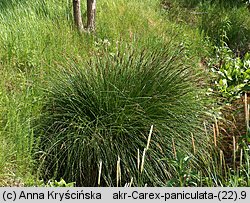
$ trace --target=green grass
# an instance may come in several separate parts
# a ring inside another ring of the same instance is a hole
[[[240,1],[208,0],[200,1],[194,0],[190,1],[182,0],[162,0],[162,4],[165,5],[165,10],[167,10],[168,17],[174,21],[178,22],[180,24],[189,24],[194,28],[198,28],[214,45],[218,46],[222,46],[222,41],[227,43],[227,44],[236,54],[241,56],[245,54],[249,50],[250,38],[249,39],[250,33],[249,2],[247,5],[247,1]]]
[[[31,173],[32,159],[33,155],[33,131],[31,121],[32,117],[36,114],[39,101],[38,96],[33,88],[35,81],[36,80],[30,81],[25,78],[24,74],[20,73],[10,72],[5,71],[1,76],[1,97],[0,106],[1,112],[0,123],[1,129],[0,133],[1,147],[1,157],[2,161],[1,174],[7,175],[10,179],[15,178],[20,176],[25,179],[27,173],[28,174]]]
[[[121,165],[128,170],[124,175],[126,181],[132,178],[138,185],[137,172],[137,161],[136,156],[137,150],[143,151],[146,145],[148,127],[155,124],[155,131],[152,136],[152,142],[149,153],[151,160],[149,164],[145,166],[146,173],[145,177],[150,185],[163,185],[165,180],[171,176],[171,166],[166,163],[158,161],[164,157],[172,157],[172,139],[176,144],[176,150],[185,154],[192,153],[191,134],[195,134],[195,141],[198,147],[196,153],[202,155],[206,154],[207,143],[202,141],[207,139],[202,129],[205,110],[203,103],[201,90],[194,84],[200,78],[197,69],[191,67],[181,52],[181,48],[172,48],[170,43],[164,46],[160,45],[155,48],[145,47],[145,51],[139,52],[133,49],[118,50],[118,54],[112,55],[103,51],[101,58],[96,56],[88,63],[73,63],[64,68],[62,72],[56,72],[52,78],[52,89],[48,91],[48,97],[44,107],[41,121],[38,121],[41,134],[41,151],[44,151],[42,167],[43,173],[49,177],[62,178],[68,182],[75,182],[79,185],[86,186],[91,186],[96,183],[98,173],[97,166],[101,160],[104,166],[103,173],[104,185],[114,185],[115,173],[114,166],[119,155],[121,159]]]
[[[220,45],[221,35],[225,34],[223,40],[227,40],[229,47],[242,53],[246,52],[249,41],[249,26],[248,10],[241,4],[231,7],[224,5],[225,1],[220,1],[223,13],[214,19],[218,11],[211,3],[206,7],[194,0],[189,2],[185,1],[169,0],[172,4],[172,9],[166,13],[161,7],[161,2],[157,0],[131,0],[97,1],[97,15],[96,32],[91,35],[87,33],[79,34],[73,26],[71,0],[49,0],[34,1],[28,0],[0,0],[0,6],[0,185],[31,184],[36,178],[38,147],[40,139],[34,126],[37,119],[43,115],[43,106],[50,96],[44,89],[50,90],[52,81],[56,80],[55,73],[62,74],[61,65],[67,70],[63,78],[68,75],[68,68],[73,67],[72,71],[81,72],[89,60],[95,58],[94,65],[103,64],[106,59],[101,58],[108,54],[110,66],[114,65],[111,56],[116,56],[117,49],[134,50],[137,54],[142,52],[146,48],[145,53],[149,54],[157,47],[163,47],[167,44],[171,45],[170,52],[175,51],[174,47],[183,46],[182,58],[177,60],[178,64],[171,64],[176,68],[181,60],[185,66],[192,66],[195,71],[201,60],[213,56],[212,44]],[[135,114],[135,117],[130,116],[134,121],[133,128],[129,128],[134,136],[139,136],[145,140],[140,145],[140,156],[141,158],[150,126],[156,125],[154,133],[164,134],[166,126],[159,127],[152,122],[152,117],[143,125],[143,136],[136,123],[142,123]],[[180,139],[180,143],[188,137],[188,142],[183,144],[185,151],[192,150],[190,133],[186,125],[187,121],[182,116],[184,110],[178,109],[176,117],[182,121],[171,124],[176,134],[185,134]],[[112,164],[107,164],[102,160],[105,167],[102,172],[102,184],[113,183],[117,181],[113,179],[116,168],[116,164],[118,151],[112,160]],[[142,185],[149,182],[153,185],[162,184],[162,179],[153,183],[153,178],[149,181],[149,176],[155,169],[150,170],[152,165],[150,156],[146,156],[145,166],[146,172],[143,177],[135,177],[134,185],[138,184]],[[120,97],[116,96],[117,100],[113,100],[113,94],[99,95],[92,95],[90,90],[89,95],[108,98],[109,106],[105,102],[99,103],[114,110],[115,105],[122,104],[123,100],[119,101]],[[121,165],[124,176],[123,183],[132,176],[130,170],[125,168],[123,160],[130,159],[124,155],[121,160]],[[147,85],[152,84],[149,76],[145,77],[145,81],[141,81],[139,75],[129,69],[128,73],[132,76],[139,77],[138,81],[134,80],[135,85],[140,81]],[[114,77],[108,82],[115,83],[121,91],[124,84],[131,84],[127,81]],[[97,77],[92,80],[88,79],[89,85],[95,82],[100,86],[95,86],[97,90],[102,88],[103,81]],[[187,168],[194,167],[201,158],[197,154],[196,158],[192,157]],[[83,18],[86,23],[86,8],[85,1],[82,1]],[[130,163],[134,163],[137,156],[136,148],[130,153],[133,158]],[[115,119],[111,116],[106,122],[102,121],[105,125],[115,123]],[[207,86],[204,78],[196,82],[203,87]],[[178,175],[177,168],[173,163],[171,173]],[[121,116],[117,121],[121,127],[125,118]],[[99,160],[95,159],[94,173],[98,170],[97,164]],[[164,153],[162,160],[173,159]],[[202,15],[194,13],[202,12],[208,8],[209,12]],[[217,164],[214,164],[214,173],[219,173]],[[95,114],[100,116],[103,112],[98,108]],[[209,185],[216,184],[212,176]],[[205,165],[209,163],[210,157],[203,161]],[[203,172],[200,176],[205,176],[210,173]],[[208,71],[201,65],[201,71]],[[89,76],[96,74],[90,70]],[[166,151],[172,151],[168,145]],[[182,154],[184,158],[191,154]],[[168,172],[167,179],[172,179]],[[108,74],[119,74],[112,71]],[[136,91],[132,94],[136,99]],[[184,132],[176,130],[184,128]],[[162,117],[160,123],[165,123]],[[100,129],[95,127],[88,130]],[[149,150],[146,154],[154,153]],[[159,107],[161,100],[157,100]],[[205,37],[209,35],[210,41]],[[129,60],[122,57],[123,61]],[[227,181],[222,182],[227,186]],[[168,143],[173,142],[169,138]],[[166,164],[163,160],[162,166]],[[80,78],[80,85],[83,78]],[[136,173],[135,168],[132,173]],[[163,181],[167,185],[167,180]],[[97,183],[94,179],[93,184]]]

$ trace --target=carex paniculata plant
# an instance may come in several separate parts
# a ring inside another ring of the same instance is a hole
[[[62,178],[67,181],[75,181],[78,186],[97,186],[97,178],[102,186],[113,186],[116,182],[117,159],[119,156],[119,166],[123,183],[128,182],[133,178],[134,185],[146,184],[156,186],[164,185],[167,179],[172,176],[171,164],[164,161],[163,157],[173,157],[173,149],[172,142],[175,141],[175,150],[187,154],[193,154],[192,139],[195,139],[196,146],[196,153],[206,157],[206,141],[205,134],[202,129],[202,121],[204,113],[202,94],[197,82],[200,78],[195,69],[186,63],[185,54],[181,47],[175,48],[168,46],[161,46],[140,51],[132,50],[132,48],[119,49],[116,53],[111,54],[105,51],[94,56],[87,62],[76,62],[71,60],[51,77],[51,87],[47,92],[47,96],[38,128],[41,139],[40,149],[43,153],[40,157],[40,171],[44,178]],[[144,150],[147,144],[149,129],[153,124],[154,128],[148,150]],[[142,171],[138,167],[138,158],[144,154],[144,166]],[[101,176],[98,179],[98,167],[101,160],[102,165]]]

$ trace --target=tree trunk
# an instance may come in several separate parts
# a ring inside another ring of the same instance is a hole
[[[74,21],[76,26],[79,31],[82,31],[83,30],[83,26],[81,14],[81,4],[80,0],[73,0],[73,9]]]
[[[87,0],[87,29],[90,31],[94,31],[95,29],[95,25],[96,9],[96,0]]]

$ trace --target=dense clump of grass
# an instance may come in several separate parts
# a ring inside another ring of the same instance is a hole
[[[164,24],[160,19],[160,15],[153,5],[158,1],[142,1],[133,0],[102,1],[98,2],[97,15],[97,26],[96,33],[92,35],[85,33],[81,35],[76,31],[73,25],[72,12],[72,1],[66,0],[59,1],[55,0],[43,0],[39,1],[25,0],[1,0],[0,3],[0,145],[0,174],[2,181],[9,175],[24,178],[28,172],[32,172],[33,160],[33,148],[36,142],[33,138],[33,129],[31,124],[32,118],[40,116],[39,102],[43,97],[39,87],[46,86],[46,78],[56,66],[56,64],[61,63],[64,57],[69,55],[76,59],[81,58],[87,59],[89,55],[99,51],[103,44],[98,42],[108,40],[111,44],[108,51],[111,51],[118,41],[130,41],[140,39],[141,41],[140,47],[150,38],[150,43],[154,42],[155,38],[148,36],[161,36],[168,26],[161,26]],[[83,19],[87,19],[84,13],[86,10],[86,2],[82,0]],[[149,28],[149,18],[155,24]],[[143,13],[136,12],[139,8],[143,10]],[[120,18],[120,11],[122,11],[122,18]],[[6,166],[10,171],[6,173]],[[134,39],[135,34],[137,38]]]
[[[101,181],[102,185],[115,185],[116,171],[116,163],[119,156],[121,166],[124,172],[122,181],[129,181],[132,177],[137,186],[142,179],[151,186],[164,185],[166,180],[173,176],[171,166],[161,158],[165,157],[173,157],[173,139],[177,151],[187,154],[192,154],[192,132],[197,146],[196,153],[204,156],[206,152],[206,140],[200,126],[204,111],[199,88],[195,85],[198,77],[193,68],[183,63],[185,60],[179,49],[172,49],[170,45],[138,52],[127,49],[113,54],[103,53],[97,57],[93,57],[87,64],[78,62],[70,63],[52,77],[52,87],[48,93],[47,99],[44,105],[43,114],[38,126],[41,136],[41,170],[43,177],[52,178],[62,178],[68,182],[76,181],[77,185],[92,186],[97,183],[99,161],[102,161],[102,174]],[[151,125],[155,125],[143,172],[138,169],[138,151],[140,158],[147,144],[148,131]]]

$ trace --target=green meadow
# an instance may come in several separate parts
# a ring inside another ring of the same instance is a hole
[[[235,187],[250,186],[250,129],[249,125],[250,99],[250,6],[248,1],[212,0],[109,0],[97,1],[96,28],[94,32],[79,32],[74,25],[71,0],[42,0],[38,1],[26,0],[0,0],[0,186],[132,186],[205,187],[228,186]],[[86,2],[82,0],[82,22],[86,25]]]

